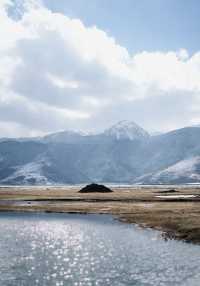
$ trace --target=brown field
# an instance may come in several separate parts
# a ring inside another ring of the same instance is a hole
[[[177,188],[178,193],[160,193],[167,189],[161,189],[150,187],[146,188],[136,187],[121,188],[117,187],[112,188],[114,193],[78,193],[78,187],[57,187],[53,188],[45,187],[36,187],[18,188],[0,187],[0,211],[18,211],[39,212],[37,211],[54,212],[81,213],[98,213],[111,214],[125,222],[138,224],[145,227],[149,227],[162,230],[163,235],[166,239],[171,238],[181,239],[189,242],[200,243],[200,188],[195,187],[191,188]],[[176,198],[172,197],[166,197],[169,195],[195,195],[195,197]],[[166,196],[163,198],[156,197],[160,195]]]

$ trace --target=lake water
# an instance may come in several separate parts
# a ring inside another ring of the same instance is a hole
[[[162,286],[166,285],[200,286],[200,246],[176,241],[165,241],[161,239],[159,232],[141,229],[136,226],[121,223],[107,215],[81,215],[59,214],[28,214],[0,213],[0,286],[43,286],[98,285],[113,285]]]

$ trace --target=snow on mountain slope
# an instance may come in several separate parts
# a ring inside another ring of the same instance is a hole
[[[15,170],[13,174],[2,180],[1,179],[1,183],[5,184],[6,183],[19,184],[17,183],[24,184],[29,184],[31,183],[37,185],[41,185],[41,184],[45,185],[50,183],[43,173],[42,168],[45,164],[48,164],[47,160],[44,158],[40,158],[32,162],[19,166],[14,167]]]
[[[133,122],[124,120],[117,123],[111,127],[107,129],[102,133],[86,133],[79,131],[68,130],[51,134],[45,136],[41,138],[41,141],[47,143],[73,143],[82,142],[84,138],[89,139],[101,139],[109,137],[119,140],[122,139],[130,139],[128,140],[143,139],[149,137],[149,134],[142,128]]]
[[[174,174],[174,176],[186,175],[190,174],[196,170],[196,165],[200,163],[200,156],[197,156],[195,157],[183,160],[177,163],[176,164],[169,167],[163,171],[160,172],[160,174],[169,173]]]
[[[148,132],[147,132],[142,128],[140,126],[133,122],[124,120],[119,122],[108,129],[104,131],[104,135],[113,137],[114,138],[118,140],[123,139],[127,139],[132,140],[148,138],[149,136]]]
[[[200,183],[200,128],[190,127],[172,131],[161,135],[151,136],[143,129],[133,122],[125,121],[121,121],[102,133],[90,135],[84,135],[78,132],[68,131],[60,132],[48,135],[49,136],[24,141],[18,140],[11,140],[0,142],[0,183],[5,184],[68,184],[83,183],[91,181],[99,182],[155,184],[164,183],[164,184],[173,183],[179,184],[186,183]]]
[[[177,183],[180,181],[184,182],[184,181],[189,183],[192,182],[200,182],[200,156],[197,156],[182,160],[175,164],[167,168],[156,173],[147,174],[144,176],[142,176],[136,180],[138,183],[142,183],[146,182],[147,183],[167,183],[171,182],[172,183]]]

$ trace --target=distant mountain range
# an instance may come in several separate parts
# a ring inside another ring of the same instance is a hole
[[[2,138],[0,141],[0,184],[13,185],[23,185],[32,184],[36,185],[51,184],[75,184],[93,182],[139,184],[177,184],[200,183],[200,127],[187,127],[167,133],[152,136],[142,128],[133,122],[125,121],[121,121],[110,128],[99,134],[92,135],[74,131],[65,131],[52,134],[43,137],[31,138],[10,139]]]

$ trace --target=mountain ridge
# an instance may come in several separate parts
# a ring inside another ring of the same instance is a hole
[[[75,131],[66,131],[54,133],[43,137],[15,139],[7,139],[0,142],[0,184],[20,184],[24,185],[33,184],[37,185],[44,184],[74,184],[94,182],[122,183],[135,184],[144,184],[195,183],[200,183],[200,127],[186,127],[168,132],[160,135],[152,136],[138,125],[133,122],[125,121],[120,121],[104,131],[97,134],[86,134]]]

